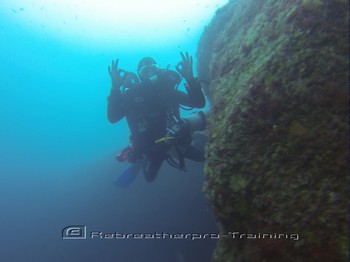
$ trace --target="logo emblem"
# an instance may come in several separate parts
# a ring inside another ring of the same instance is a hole
[[[71,225],[73,226],[68,226],[63,229],[62,232],[62,238],[65,239],[86,239],[86,226],[84,225]]]

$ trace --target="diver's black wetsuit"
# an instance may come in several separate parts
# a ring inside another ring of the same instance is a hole
[[[168,70],[163,70],[158,75],[158,80],[154,83],[150,82],[143,82],[138,84],[134,84],[132,88],[125,90],[123,93],[119,90],[113,88],[108,99],[108,118],[111,123],[117,122],[125,116],[127,120],[131,133],[131,140],[133,145],[140,154],[144,154],[148,157],[150,166],[147,170],[145,175],[147,180],[152,181],[155,177],[165,157],[165,151],[168,149],[164,143],[156,144],[155,141],[164,137],[167,133],[168,122],[172,114],[178,119],[180,119],[179,110],[179,104],[196,108],[201,108],[205,106],[205,98],[198,81],[194,80],[188,83],[187,94],[174,88],[180,82],[180,77],[176,72]]]

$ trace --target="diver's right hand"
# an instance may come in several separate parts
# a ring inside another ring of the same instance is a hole
[[[123,83],[125,78],[125,73],[126,71],[122,69],[118,69],[118,64],[119,60],[117,59],[116,58],[115,63],[113,59],[112,62],[111,66],[108,66],[108,71],[111,78],[112,85],[112,89],[113,88],[119,89]]]

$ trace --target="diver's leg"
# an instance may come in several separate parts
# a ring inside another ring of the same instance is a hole
[[[154,154],[149,156],[148,155],[144,168],[144,174],[147,181],[150,182],[154,181],[164,160],[164,154],[160,154],[158,155]]]

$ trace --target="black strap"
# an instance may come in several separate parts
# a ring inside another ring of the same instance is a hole
[[[185,170],[185,162],[184,157],[180,149],[176,146],[174,146],[175,150],[178,155],[179,159],[179,162],[175,162],[177,161],[172,157],[167,154],[166,156],[166,160],[169,165],[173,167],[181,170]]]

